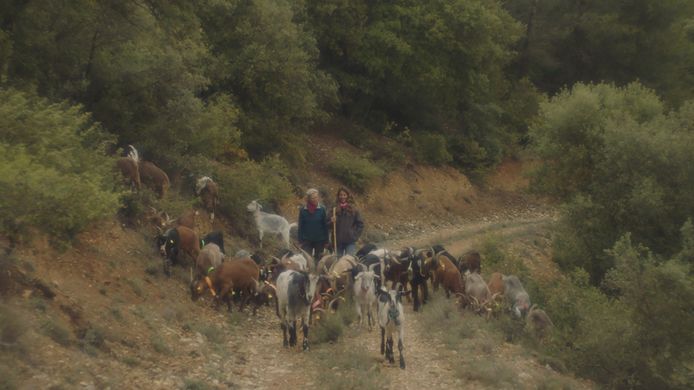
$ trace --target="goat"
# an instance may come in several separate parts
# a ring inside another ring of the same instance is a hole
[[[262,289],[259,285],[259,267],[249,258],[240,258],[224,262],[204,277],[196,281],[191,281],[191,298],[194,302],[205,292],[207,288],[214,298],[216,303],[223,301],[227,304],[227,309],[230,313],[232,309],[232,304],[230,295],[239,293],[242,297],[238,311],[243,311],[244,306],[248,300],[255,296]]]
[[[337,255],[333,254],[327,254],[322,257],[319,261],[317,265],[317,271],[319,275],[328,275],[329,270],[332,266],[338,259]]]
[[[468,304],[472,304],[472,309],[480,315],[483,309],[486,311],[485,305],[490,301],[491,294],[487,285],[479,274],[475,273],[465,273],[465,294],[463,302],[463,306],[467,306]]]
[[[217,183],[213,181],[210,177],[205,176],[197,180],[196,185],[196,193],[201,199],[203,206],[210,216],[210,222],[213,223],[214,219],[214,214],[219,201],[218,194],[218,187]]]
[[[398,332],[399,363],[402,370],[406,367],[403,353],[404,347],[404,323],[405,319],[403,307],[401,303],[401,296],[408,292],[393,290],[387,291],[383,287],[378,293],[378,320],[381,331],[381,343],[380,348],[381,352],[391,364],[394,363],[393,338],[393,333]]]
[[[224,259],[224,255],[220,248],[217,244],[211,242],[204,245],[200,251],[195,261],[196,279],[197,280],[206,276],[221,265]]]
[[[217,245],[224,256],[225,253],[223,233],[222,231],[213,231],[205,235],[201,241],[201,246],[205,247],[204,246],[210,243],[213,243]],[[237,256],[235,257],[251,257],[249,256]]]
[[[413,311],[418,311],[420,307],[419,289],[421,286],[422,292],[422,299],[421,304],[426,304],[428,300],[428,290],[427,281],[430,276],[430,269],[434,254],[433,249],[420,249],[414,252],[413,259],[410,263],[410,269],[407,270],[409,274],[411,269],[411,277],[410,281],[412,288],[412,292],[414,303]]]
[[[260,248],[262,248],[262,242],[264,233],[268,233],[281,234],[286,247],[287,248],[291,247],[289,239],[290,235],[290,230],[292,226],[296,226],[296,223],[289,224],[287,220],[283,217],[275,214],[271,214],[260,211],[262,207],[255,199],[247,205],[247,210],[253,213],[257,229],[259,233],[260,244]]]
[[[379,278],[373,271],[362,271],[355,277],[354,290],[354,294],[356,309],[359,319],[359,326],[361,327],[364,322],[364,315],[366,313],[369,330],[372,329],[373,308],[376,303],[376,289],[375,280]]]
[[[439,286],[442,282],[441,276],[443,277],[447,268],[450,273],[450,262],[457,269],[458,260],[453,257],[442,245],[438,244],[431,247],[435,254],[432,265],[432,283],[434,291],[437,291]],[[445,259],[449,260],[444,265],[441,261]],[[452,287],[452,280],[449,280],[449,287]],[[462,292],[462,287],[460,290],[456,292]],[[446,291],[448,297],[449,291]],[[460,276],[460,272],[458,272],[458,276]],[[441,272],[436,272],[440,270]]]
[[[437,290],[439,282],[443,287],[447,298],[449,298],[451,293],[456,294],[461,294],[464,292],[464,288],[460,272],[454,264],[452,260],[443,253],[439,253],[435,257],[432,264],[434,279],[434,289]]]
[[[503,276],[500,272],[492,273],[487,284],[492,295],[496,294],[503,295],[505,291],[504,288]]]
[[[296,320],[300,318],[302,322],[303,338],[302,347],[304,351],[309,350],[308,334],[309,328],[309,321],[312,303],[316,300],[316,287],[319,277],[316,275],[292,270],[288,270],[281,273],[277,279],[277,289],[276,314],[280,320],[283,337],[283,345],[286,347],[294,347],[297,343]],[[289,333],[289,340],[286,338]]]
[[[534,304],[529,310],[526,319],[526,325],[525,330],[529,332],[541,342],[550,334],[554,326],[551,320],[545,311],[539,308]]]
[[[170,276],[170,269],[171,265],[178,263],[178,256],[180,252],[187,253],[194,262],[200,252],[198,236],[193,230],[183,226],[180,226],[175,228],[171,228],[157,237],[156,241],[160,253],[164,258],[164,271],[167,276]]]
[[[158,198],[163,198],[170,187],[170,182],[167,174],[153,163],[146,161],[141,161],[139,164],[139,170],[142,181],[151,186],[154,191],[157,192]]]
[[[481,273],[481,255],[476,251],[469,251],[459,257],[458,262],[457,260],[459,270],[463,275],[468,271],[472,273]]]
[[[141,181],[139,169],[137,161],[136,161],[129,157],[122,157],[116,160],[116,165],[121,172],[124,177],[128,182],[131,188],[131,190],[135,190],[139,191],[141,187]]]
[[[185,211],[177,218],[173,220],[165,211],[158,211],[153,207],[149,206],[152,212],[151,222],[155,224],[159,230],[166,228],[180,226],[184,226],[190,229],[195,229],[196,223],[196,216],[199,214],[197,210],[190,209]]]
[[[357,267],[358,263],[355,257],[351,255],[345,255],[333,263],[328,272],[328,276],[332,288],[336,291],[344,287],[347,287],[351,279],[351,272]]]
[[[360,248],[355,254],[355,256],[359,259],[372,252],[373,251],[378,249],[376,245],[374,244],[366,244]]]
[[[503,276],[505,296],[507,303],[511,305],[512,312],[519,318],[526,314],[530,307],[530,299],[528,294],[523,287],[519,279],[515,275]]]

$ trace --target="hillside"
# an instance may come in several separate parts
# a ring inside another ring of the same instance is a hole
[[[272,388],[283,383],[292,387],[323,388],[329,379],[328,388],[351,388],[359,383],[371,387],[407,388],[464,386],[468,388],[588,386],[556,372],[518,345],[507,343],[482,320],[465,313],[459,320],[468,327],[468,336],[453,343],[434,320],[440,313],[456,311],[438,294],[421,314],[414,314],[407,304],[406,352],[409,368],[403,372],[384,363],[377,350],[378,333],[359,330],[352,323],[336,344],[316,343],[310,353],[282,350],[278,322],[271,308],[262,307],[257,314],[215,311],[204,301],[191,302],[187,287],[188,271],[178,267],[170,280],[161,273],[161,262],[152,243],[152,228],[128,229],[115,220],[107,220],[80,236],[74,247],[60,254],[41,238],[3,258],[2,297],[3,332],[13,333],[12,343],[3,343],[0,367],[3,388]],[[552,268],[547,249],[553,210],[525,193],[520,162],[509,161],[502,164],[484,188],[476,187],[457,171],[414,166],[388,175],[358,200],[368,227],[367,237],[378,238],[386,247],[443,243],[456,255],[477,246],[491,234],[514,243],[517,249],[531,254],[528,265],[539,273]],[[329,193],[338,183],[316,171],[307,185],[318,183]],[[251,244],[232,236],[228,248],[231,252]],[[290,220],[294,204],[283,207]]]

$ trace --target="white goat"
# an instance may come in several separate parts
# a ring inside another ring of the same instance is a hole
[[[264,233],[268,233],[281,234],[287,248],[290,246],[290,230],[292,226],[296,226],[296,223],[289,224],[287,220],[283,217],[275,214],[271,214],[260,211],[262,207],[255,199],[247,205],[247,210],[253,213],[259,234],[260,242],[260,248],[262,248],[262,242]]]
[[[356,309],[359,319],[359,326],[362,327],[364,320],[364,315],[366,313],[369,330],[372,330],[373,322],[373,309],[376,303],[376,292],[375,279],[379,277],[371,270],[369,271],[362,271],[355,277],[354,288],[354,294]]]
[[[399,363],[401,369],[405,369],[405,362],[403,354],[404,347],[403,343],[404,337],[404,311],[401,302],[401,297],[405,292],[394,290],[387,291],[383,288],[379,290],[378,299],[378,315],[379,325],[381,329],[381,353],[384,354],[391,364],[394,363],[393,338],[393,334],[397,331],[398,335]],[[385,341],[387,334],[387,343]]]

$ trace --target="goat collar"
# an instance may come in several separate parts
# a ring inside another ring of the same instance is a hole
[[[209,275],[215,268],[216,267],[212,266],[210,267],[209,267],[207,271],[207,275]]]
[[[213,297],[216,297],[217,295],[213,287],[211,279],[207,276],[206,275],[205,279],[204,279],[207,285],[208,286]]]

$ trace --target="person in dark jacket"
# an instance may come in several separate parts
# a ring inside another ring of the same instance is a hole
[[[356,243],[363,231],[364,225],[359,212],[355,207],[353,198],[346,188],[342,187],[338,190],[336,197],[336,208],[333,210],[336,218],[336,222],[331,215],[329,222],[335,226],[336,232],[335,234],[337,246],[337,255],[342,256],[346,254],[354,255],[357,252]]]
[[[306,204],[299,210],[298,227],[298,237],[302,249],[314,256],[314,259],[320,259],[328,239],[328,221],[326,209],[320,202],[318,190],[312,188],[306,191]]]

